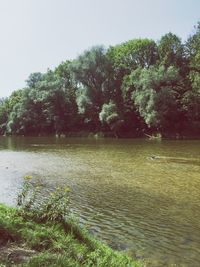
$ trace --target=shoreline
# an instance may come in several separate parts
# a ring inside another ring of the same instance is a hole
[[[106,266],[115,267],[142,267],[142,263],[138,261],[135,261],[122,252],[115,251],[106,245],[92,237],[85,229],[80,227],[77,223],[70,218],[61,223],[52,222],[38,223],[31,220],[26,220],[17,213],[17,209],[8,207],[4,204],[0,204],[0,263],[4,266],[22,266],[26,267],[37,266],[69,266],[74,267],[83,266],[88,267],[97,266],[102,267]]]
[[[115,137],[117,136],[112,133],[113,132],[90,132],[82,131],[78,132],[70,132],[63,134],[58,135],[56,134],[52,134],[46,135],[48,134],[28,135],[0,135],[0,137],[50,137],[54,137],[59,139],[66,138],[80,138],[105,139],[109,138],[116,139],[137,139],[156,140],[160,140],[158,141],[165,140],[200,140],[200,135],[178,135],[178,134],[162,136],[159,134],[148,134],[144,133],[143,135],[133,135],[129,134]]]

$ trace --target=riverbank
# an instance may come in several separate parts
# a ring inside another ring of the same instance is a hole
[[[97,132],[83,131],[78,131],[76,132],[70,131],[66,133],[56,134],[50,134],[48,135],[44,133],[44,134],[35,134],[22,135],[18,134],[12,135],[4,135],[0,134],[0,137],[48,137],[55,137],[59,139],[60,138],[92,138],[96,139],[107,138],[131,139],[140,139],[159,140],[199,140],[200,138],[200,132],[199,134],[189,133],[180,134],[176,133],[170,133],[162,135],[163,134],[157,133],[136,133],[128,132],[121,134],[117,134],[111,131],[107,131],[105,132],[101,131]]]
[[[37,223],[32,220],[26,220],[19,215],[16,209],[0,204],[0,266],[22,266],[26,267],[43,266],[65,266],[74,267],[83,266],[87,267],[92,266],[104,267],[108,266],[111,267],[136,267],[143,266],[138,262],[136,262],[123,253],[115,251],[104,244],[96,240],[87,233],[88,232],[69,219],[61,223],[55,223],[51,222],[41,223]]]

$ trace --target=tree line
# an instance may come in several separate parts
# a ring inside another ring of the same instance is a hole
[[[63,62],[53,70],[48,69],[46,73],[31,73],[26,82],[26,88],[14,91],[8,98],[0,99],[0,135],[27,135],[66,134],[70,132],[102,132],[122,137],[133,136],[141,136],[145,134],[154,134],[159,133],[163,136],[177,136],[200,135],[200,21],[195,27],[193,32],[184,43],[175,34],[167,33],[157,42],[150,39],[134,39],[106,49],[102,46],[97,46],[85,51],[74,60]]]

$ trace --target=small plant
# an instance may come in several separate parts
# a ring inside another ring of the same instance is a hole
[[[57,187],[53,190],[52,189],[48,191],[42,184],[38,178],[35,182],[31,176],[25,176],[24,179],[21,192],[19,193],[17,198],[18,214],[22,216],[23,218],[28,219],[32,219],[37,222],[42,222],[53,221],[62,222],[66,216],[69,212],[69,189],[66,185],[65,188]]]

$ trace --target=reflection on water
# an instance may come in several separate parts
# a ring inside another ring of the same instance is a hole
[[[62,184],[68,184],[71,188],[72,207],[75,213],[81,216],[81,220],[91,226],[89,230],[115,248],[128,250],[130,254],[140,258],[151,259],[152,264],[147,266],[167,266],[174,263],[180,266],[200,266],[200,260],[200,141],[158,141],[102,139],[98,140],[73,138],[69,139],[43,138],[14,138],[0,137],[0,202],[13,203],[17,188],[20,188],[21,177],[27,174],[41,177],[53,185],[57,183]],[[158,262],[154,263],[157,258]]]

